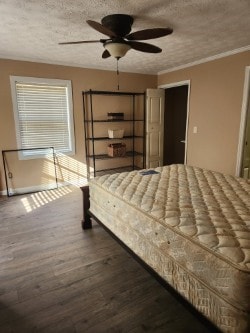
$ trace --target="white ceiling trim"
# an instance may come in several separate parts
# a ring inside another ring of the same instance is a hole
[[[40,63],[42,64],[55,65],[62,66],[79,68],[94,69],[98,70],[111,71],[110,69],[105,69],[101,67],[97,67],[91,66],[88,67],[79,65],[80,64],[74,64],[66,62],[54,61],[46,60],[42,59],[38,59],[22,57],[23,58],[13,56],[9,56],[1,55],[0,53],[0,59],[7,60],[19,61],[30,62]],[[114,71],[116,71],[116,62],[114,66]]]
[[[225,57],[236,54],[248,51],[250,50],[250,45],[248,45],[248,46],[240,48],[212,56],[208,57],[186,64],[169,69],[161,71],[155,74],[156,73],[145,73],[138,71],[132,71],[134,72],[124,70],[120,70],[120,73],[124,72],[127,73],[145,74],[146,75],[160,75],[176,71],[183,69],[201,64],[219,59]],[[19,61],[25,61],[30,62],[41,63],[51,65],[65,66],[70,67],[90,69],[96,70],[111,71],[116,71],[116,63],[114,63],[114,68],[113,70],[109,69],[104,69],[103,67],[93,66],[82,66],[78,64],[74,64],[66,62],[55,62],[47,60],[39,59],[27,58],[23,58],[15,57],[11,56],[7,57],[0,54],[0,59]]]
[[[95,66],[87,66],[78,64],[74,64],[66,62],[59,62],[41,59],[28,58],[24,57],[22,58],[11,56],[1,55],[0,53],[0,60],[9,60],[18,61],[31,62],[44,64],[53,65],[63,66],[70,67],[87,69],[98,70],[115,72],[117,71],[116,66],[116,61],[114,61],[114,68],[112,69]],[[122,72],[127,73],[136,74],[153,75],[157,75],[157,73],[149,73],[151,72],[144,73],[141,71],[132,71],[134,72],[125,69],[125,70],[119,68],[119,72],[122,73]]]
[[[250,45],[244,47],[229,51],[223,53],[208,57],[186,64],[169,69],[161,71],[160,70],[157,74],[159,75],[175,71],[183,69],[197,65],[208,62],[212,61],[225,57],[248,51],[250,50]]]

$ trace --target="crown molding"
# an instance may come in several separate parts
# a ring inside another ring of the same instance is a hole
[[[61,66],[76,68],[80,68],[90,70],[98,70],[103,71],[116,72],[116,64],[114,63],[113,69],[111,68],[105,68],[101,66],[89,66],[72,63],[56,61],[39,59],[29,58],[23,57],[19,57],[4,55],[0,54],[0,60],[4,60],[19,61],[36,63],[43,64]],[[157,73],[150,73],[152,72],[147,73],[140,71],[132,71],[120,69],[120,73],[136,74],[151,75],[157,75]]]
[[[250,50],[250,45],[247,45],[247,46],[229,51],[223,53],[208,57],[189,63],[175,67],[165,70],[158,72],[157,75],[161,75],[167,73],[174,72],[172,71],[177,71],[183,69],[201,64],[212,61],[222,58],[232,55],[244,52]]]
[[[247,46],[229,51],[223,53],[208,57],[192,62],[171,68],[154,73],[148,72],[150,73],[144,73],[140,71],[130,72],[132,71],[121,70],[120,72],[136,74],[153,75],[160,75],[176,71],[208,62],[232,55],[244,52],[250,50],[250,45],[247,45]],[[83,66],[83,65],[65,62],[37,59],[22,57],[24,58],[18,58],[20,57],[1,55],[0,53],[0,59],[7,60],[20,61],[40,63],[51,65],[54,65],[70,67],[81,68],[93,70],[110,71],[114,73],[115,69],[104,68],[101,66],[94,67],[90,66]]]

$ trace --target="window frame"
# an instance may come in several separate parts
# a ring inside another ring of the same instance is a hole
[[[18,106],[16,85],[17,83],[38,84],[42,84],[50,86],[62,86],[66,88],[66,92],[68,108],[68,130],[70,149],[68,150],[61,150],[54,147],[56,153],[60,153],[67,156],[75,155],[75,136],[74,125],[73,106],[73,102],[72,85],[70,80],[57,79],[43,78],[32,77],[14,76],[10,76],[11,91],[13,107],[14,119],[15,124],[16,140],[18,149],[23,150],[22,144],[19,121],[19,113]],[[41,153],[33,153],[25,154],[25,150],[19,152],[19,159],[33,159],[46,156],[40,152]],[[49,147],[52,145],[48,143],[46,146]],[[35,147],[29,147],[32,148],[37,148]]]

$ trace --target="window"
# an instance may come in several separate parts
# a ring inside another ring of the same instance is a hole
[[[11,76],[11,84],[13,105],[15,120],[16,133],[18,148],[21,149],[35,148],[54,147],[56,152],[60,152],[64,154],[74,154],[75,150],[73,118],[72,95],[71,82],[67,80],[60,80]],[[21,158],[35,158],[39,155],[39,150],[27,150],[22,152]],[[40,154],[44,154],[44,150],[40,150]]]

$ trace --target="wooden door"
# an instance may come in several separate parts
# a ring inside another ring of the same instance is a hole
[[[146,94],[146,147],[146,168],[154,168],[163,165],[163,146],[164,124],[164,105],[165,93],[163,89],[147,89]]]

